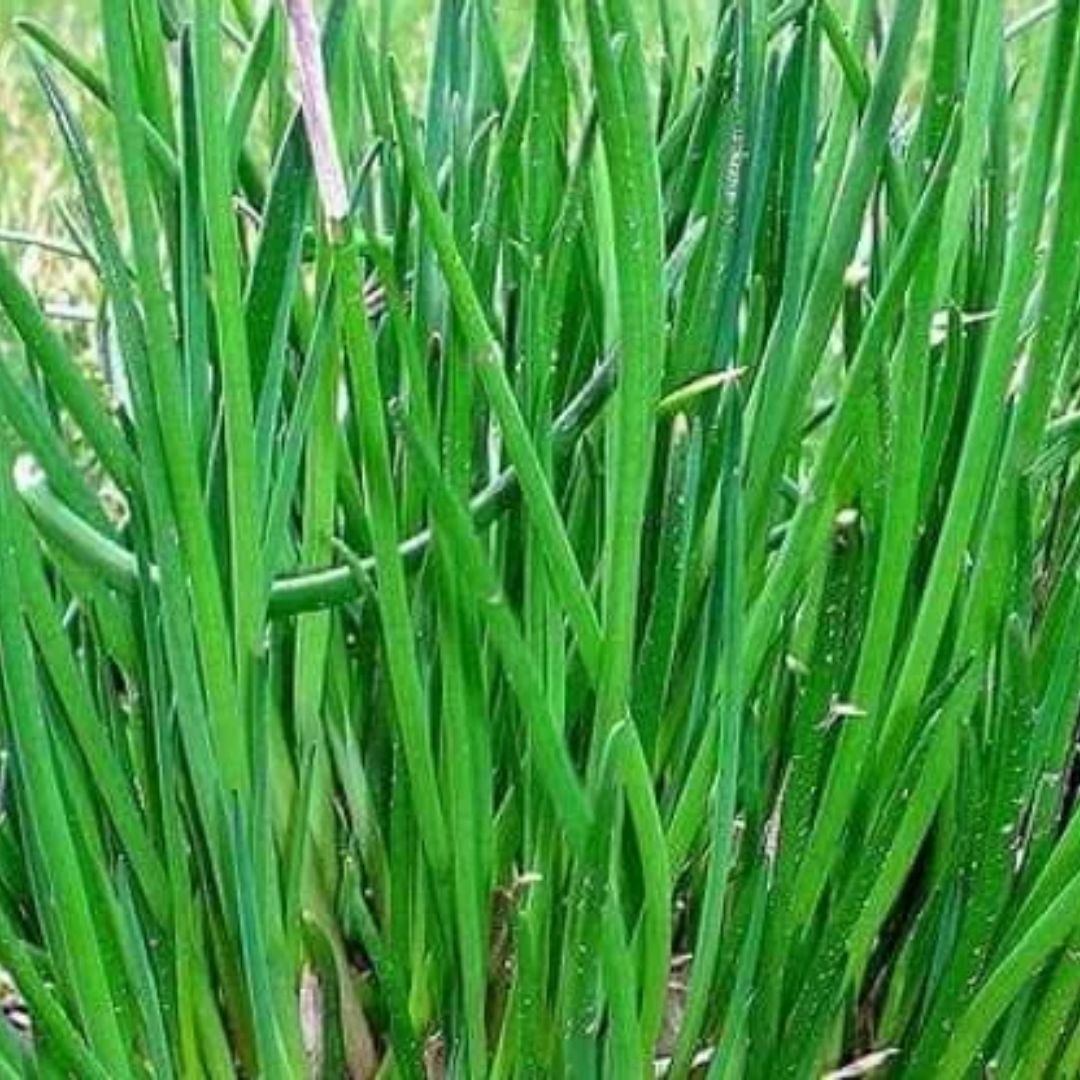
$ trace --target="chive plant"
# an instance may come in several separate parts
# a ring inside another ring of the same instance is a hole
[[[1002,0],[720,0],[700,24],[672,0],[534,0],[525,55],[510,55],[491,0],[440,0],[425,85],[390,56],[392,5],[283,0],[101,0],[102,67],[32,20],[18,26],[77,192],[60,239],[13,233],[0,257],[0,306],[10,331],[0,363],[0,705],[5,781],[0,829],[0,961],[23,1000],[30,1032],[0,1023],[3,1076],[810,1077],[886,1071],[901,1078],[1080,1074],[1080,823],[1074,755],[1080,687],[1080,0],[1038,6],[1012,23]],[[49,319],[9,244],[43,243],[92,267],[97,314],[88,351]],[[114,146],[95,146],[82,124],[88,108],[102,112]],[[1037,36],[1036,63],[1017,64],[1017,42]]]

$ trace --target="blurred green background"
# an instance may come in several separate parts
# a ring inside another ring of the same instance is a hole
[[[13,229],[52,234],[62,231],[57,208],[68,189],[65,163],[53,130],[42,109],[29,68],[11,29],[12,19],[26,14],[47,24],[55,34],[84,56],[100,63],[98,0],[0,0],[0,230]],[[424,79],[425,49],[437,0],[389,0],[388,10],[392,12],[392,46],[418,90]],[[80,294],[78,266],[29,248],[20,254],[25,274],[59,304]],[[1042,27],[1008,50],[1017,93],[1031,95],[1036,80],[1038,54],[1046,34]],[[527,39],[532,0],[495,0],[509,55],[519,55]],[[110,131],[102,111],[86,105],[83,118],[106,163],[110,153]],[[716,0],[670,0],[679,19],[689,19],[699,31]],[[1012,18],[1042,5],[1040,0],[1007,0]],[[646,24],[655,25],[656,0],[639,0]],[[381,0],[362,0],[368,8],[375,8]],[[840,8],[852,1],[841,0]]]
[[[38,89],[11,23],[24,15],[47,25],[56,36],[98,67],[102,66],[99,20],[100,0],[0,0],[0,237],[10,229],[54,236],[64,234],[58,208],[70,189],[64,156],[51,122],[42,107]],[[418,95],[425,79],[427,42],[431,39],[438,0],[360,0],[373,26],[381,3],[391,15],[391,46]],[[20,247],[17,254],[24,274],[48,303],[60,306],[86,293],[85,268],[37,249]],[[527,43],[532,0],[495,0],[509,58],[519,56]],[[102,110],[74,90],[70,101],[82,110],[82,117],[107,174],[112,147],[110,126]],[[698,19],[716,0],[673,0],[679,18],[692,11]],[[656,0],[640,0],[650,22],[655,23]],[[230,11],[231,0],[222,0],[223,10]],[[3,341],[3,328],[0,324],[0,345]],[[326,0],[315,0],[321,9]]]

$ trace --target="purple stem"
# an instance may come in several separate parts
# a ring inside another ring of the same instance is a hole
[[[350,202],[333,125],[319,31],[311,0],[285,0],[285,7],[291,30],[292,56],[300,87],[301,105],[320,197],[328,223],[333,226],[343,224],[349,217]]]

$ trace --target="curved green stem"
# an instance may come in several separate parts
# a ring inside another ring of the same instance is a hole
[[[101,576],[110,585],[124,592],[134,592],[138,587],[140,568],[134,555],[74,512],[51,490],[46,476],[38,470],[22,469],[18,478],[18,490],[43,535],[80,563]],[[337,565],[276,577],[270,592],[269,609],[271,617],[285,617],[356,601],[362,589],[351,565]],[[615,382],[613,361],[605,360],[554,422],[553,447],[556,460],[565,459],[610,397]],[[514,503],[520,491],[516,470],[511,466],[500,473],[470,500],[470,509],[477,528],[489,525]],[[426,528],[402,541],[398,551],[407,564],[415,564],[426,552],[431,542],[431,530]],[[374,558],[364,557],[359,564],[369,575],[374,569]],[[158,582],[157,567],[151,567],[151,580]]]

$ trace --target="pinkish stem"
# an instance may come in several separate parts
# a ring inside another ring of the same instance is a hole
[[[321,202],[329,225],[336,227],[346,222],[349,216],[349,197],[333,125],[319,31],[311,0],[285,0],[285,7],[291,31],[292,56],[299,83],[302,110]]]

